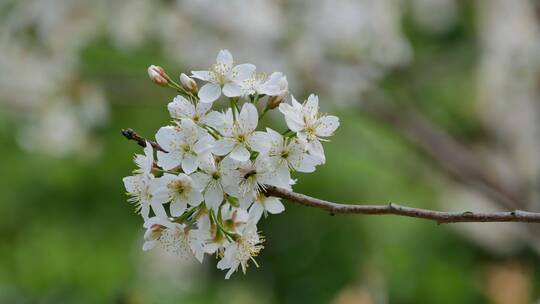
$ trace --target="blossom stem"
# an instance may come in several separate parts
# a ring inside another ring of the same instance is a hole
[[[270,109],[268,106],[266,107],[265,108],[259,117],[259,121],[261,120]]]

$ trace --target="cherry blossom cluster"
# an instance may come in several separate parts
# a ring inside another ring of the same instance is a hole
[[[291,177],[291,172],[314,172],[317,166],[326,163],[322,143],[339,127],[339,118],[319,113],[318,97],[311,94],[303,104],[291,96],[290,103],[286,102],[288,95],[288,84],[285,76],[278,72],[269,75],[258,72],[253,64],[233,65],[233,58],[229,51],[223,50],[218,54],[216,63],[205,71],[193,71],[191,77],[181,73],[180,83],[174,82],[161,67],[151,65],[148,71],[150,77],[157,85],[173,87],[179,94],[167,105],[173,123],[159,129],[155,136],[156,143],[147,142],[143,155],[136,155],[134,159],[137,167],[133,175],[123,179],[129,199],[144,220],[144,251],[159,246],[169,253],[184,256],[192,255],[201,263],[205,254],[217,255],[217,268],[227,270],[226,279],[239,268],[245,273],[249,260],[257,265],[254,258],[261,251],[264,239],[256,228],[263,215],[281,213],[285,209],[280,199],[265,195],[266,184],[289,189],[295,182]],[[288,129],[281,133],[258,125],[263,115],[276,108],[284,115]],[[222,112],[211,108],[220,99],[229,101]],[[194,78],[204,83],[200,89]]]

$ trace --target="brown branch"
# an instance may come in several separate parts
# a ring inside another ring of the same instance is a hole
[[[402,206],[392,203],[385,205],[352,205],[336,203],[315,198],[266,184],[265,189],[265,195],[277,197],[302,205],[322,209],[328,211],[332,214],[353,214],[376,215],[393,215],[425,219],[435,221],[439,224],[447,223],[470,222],[513,222],[540,223],[540,213],[529,212],[520,210],[516,210],[507,212],[472,212],[468,211],[462,212],[446,212]]]
[[[135,141],[142,147],[146,147],[146,142],[150,143],[154,149],[167,153],[167,151],[162,148],[158,143],[154,141],[148,140],[136,133],[133,129],[129,128],[127,129],[122,129],[121,132],[122,135],[129,140],[131,140]]]
[[[402,206],[392,203],[385,205],[350,205],[331,202],[315,198],[270,185],[263,186],[266,195],[282,198],[301,205],[322,209],[328,211],[332,214],[354,214],[377,215],[393,215],[425,219],[435,221],[439,224],[447,223],[468,222],[511,222],[540,223],[540,213],[517,210],[506,212],[472,212],[468,211],[462,212],[446,212]],[[147,140],[139,135],[132,129],[125,129],[121,132],[127,139],[135,141],[144,148],[147,141],[156,149],[168,153],[155,142]]]

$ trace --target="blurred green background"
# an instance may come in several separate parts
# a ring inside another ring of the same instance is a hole
[[[159,252],[142,252],[142,222],[127,203],[121,179],[133,170],[132,155],[142,149],[120,136],[120,130],[129,126],[148,138],[169,121],[166,105],[174,96],[174,92],[154,86],[148,79],[146,69],[151,63],[165,67],[171,76],[204,66],[190,64],[190,52],[171,57],[161,40],[151,35],[134,47],[120,48],[108,34],[96,34],[77,50],[76,82],[90,82],[102,88],[109,108],[108,122],[93,128],[84,150],[58,157],[21,148],[18,130],[30,120],[15,106],[0,102],[0,140],[1,144],[0,211],[4,216],[0,223],[0,303],[517,303],[530,303],[539,297],[540,259],[532,240],[510,235],[517,243],[499,242],[484,245],[481,232],[474,238],[468,237],[469,232],[425,221],[387,216],[332,216],[322,211],[287,203],[285,212],[262,221],[260,228],[266,237],[265,249],[258,258],[260,268],[251,267],[246,275],[237,274],[227,281],[215,267],[215,260],[208,256],[202,266],[191,260],[175,260]],[[434,161],[392,127],[362,111],[361,103],[341,104],[340,95],[326,88],[320,93],[317,81],[305,76],[314,71],[306,70],[288,76],[294,95],[303,98],[312,92],[321,94],[321,109],[340,116],[341,126],[331,142],[326,145],[327,163],[312,174],[297,174],[296,191],[328,200],[356,203],[370,202],[377,203],[397,202],[416,207],[451,210],[449,189],[468,186],[458,183],[441,171]],[[454,1],[456,10],[452,24],[442,31],[434,33],[419,25],[408,1],[394,5],[404,12],[397,21],[413,55],[406,63],[386,68],[368,89],[355,95],[359,101],[382,95],[394,106],[414,109],[469,147],[475,147],[497,139],[478,114],[478,77],[483,77],[477,65],[487,56],[478,19],[487,6],[465,1]],[[360,61],[363,69],[362,55],[350,59],[346,52],[355,52],[355,47],[344,47],[337,64]],[[292,21],[286,30],[288,39],[300,40],[301,32]],[[242,48],[224,37],[219,47],[241,52]],[[537,79],[537,60],[532,60],[523,65],[533,71],[525,74]],[[8,1],[3,11],[15,15],[17,3]],[[254,59],[242,54],[240,60],[264,65],[263,58]],[[208,63],[212,63],[218,48],[206,49]],[[277,112],[264,119],[272,124],[281,119]],[[281,57],[291,56],[287,47],[276,48]],[[277,70],[296,69],[285,64],[277,60]],[[323,55],[332,65],[335,49]],[[507,224],[493,224],[488,230],[497,231]],[[296,6],[283,0],[279,5],[287,8]],[[50,1],[51,9],[56,9],[61,1]],[[217,29],[209,28],[210,35],[220,35]],[[535,8],[532,3],[524,2],[526,10]],[[193,23],[183,30],[189,31],[199,24]],[[538,100],[534,94],[531,104],[538,106]],[[462,202],[473,209],[473,200]],[[355,79],[348,79],[348,86],[355,86]],[[324,4],[307,1],[304,6]],[[2,70],[4,76],[17,71]],[[324,76],[327,69],[315,70]],[[327,82],[342,81],[328,77]],[[503,162],[513,168],[511,160]],[[515,124],[517,131],[525,127]],[[161,5],[173,5],[165,1]]]

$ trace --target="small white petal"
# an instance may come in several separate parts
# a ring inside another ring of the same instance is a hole
[[[218,99],[220,97],[221,93],[221,88],[219,84],[212,83],[208,83],[204,85],[203,85],[199,91],[198,95],[200,99],[201,102],[206,103],[211,103]]]
[[[155,246],[159,243],[156,241],[148,241],[144,242],[142,250],[144,251],[148,251],[154,248],[155,248]]]
[[[313,94],[311,94],[308,98],[304,106],[304,111],[307,116],[311,119],[315,119],[317,115],[319,108],[319,103],[318,96]]]
[[[128,193],[132,193],[136,191],[139,187],[140,180],[139,176],[128,176],[123,178],[123,182],[126,190]]]
[[[228,83],[224,85],[223,90],[223,94],[228,97],[237,97],[242,95],[242,91],[239,85],[235,83]]]
[[[223,191],[219,183],[215,182],[209,182],[208,187],[205,192],[204,197],[206,203],[208,207],[213,209],[217,211],[219,206],[223,200]]]
[[[150,204],[155,215],[160,218],[163,219],[167,219],[167,215],[163,206],[161,202],[151,202]]]
[[[189,153],[188,155],[187,153],[182,161],[182,169],[186,174],[190,174],[197,170],[198,166],[198,158],[196,155]]]
[[[189,176],[191,177],[193,186],[195,189],[202,190],[207,186],[210,180],[211,176],[205,173],[201,172],[196,172]]]
[[[325,137],[333,135],[334,131],[338,128],[340,124],[339,122],[339,118],[335,116],[324,116],[319,119],[319,124],[316,129],[316,135],[318,136]]]
[[[256,129],[258,121],[258,113],[256,108],[253,104],[249,103],[245,103],[242,108],[238,118],[238,124],[240,128],[244,133],[245,134],[253,131]]]
[[[166,127],[161,127],[158,131],[155,136],[157,142],[161,147],[167,151],[172,151],[176,145],[177,142],[181,140],[181,136],[178,129],[172,126],[164,126]]]
[[[191,194],[189,198],[189,204],[192,206],[198,206],[203,200],[203,195],[198,191],[194,189],[193,189]]]
[[[309,152],[315,159],[319,164],[323,164],[325,163],[325,159],[324,150],[319,140],[316,139],[311,142],[308,145]]]
[[[192,77],[205,81],[210,81],[211,79],[211,75],[210,71],[204,70],[200,70],[202,71],[192,71]]]
[[[194,116],[195,112],[195,106],[190,102],[182,96],[179,95],[174,98],[173,102],[169,103],[167,107],[171,117],[176,119],[187,118],[191,118]]]
[[[199,139],[199,141],[194,145],[193,150],[198,154],[203,154],[207,152],[213,148],[215,141],[213,137],[209,135],[206,135]]]
[[[240,65],[235,66],[232,71],[234,76],[234,80],[240,82],[249,78],[252,76],[256,69],[255,65],[251,64],[238,64]]]
[[[268,134],[265,132],[260,131],[256,131],[248,138],[247,142],[251,149],[260,153],[266,154],[269,151],[270,147],[270,142]]]
[[[217,111],[212,111],[205,116],[202,122],[207,125],[219,130],[225,123],[225,119],[224,114]],[[204,103],[199,103],[202,104]]]
[[[187,208],[187,202],[178,198],[177,198],[171,202],[170,205],[170,211],[171,215],[175,217],[179,216],[183,214]]]
[[[212,152],[217,155],[222,156],[228,154],[234,147],[236,143],[235,141],[230,138],[224,138],[215,142]]]
[[[246,149],[244,145],[238,145],[231,151],[230,156],[233,159],[239,161],[245,161],[249,160],[250,156],[250,154],[248,150]]]
[[[232,66],[233,64],[233,59],[232,55],[229,51],[225,49],[226,50],[220,50],[220,52],[218,54],[216,59],[217,63],[226,65],[227,66]]]
[[[175,152],[163,153],[165,152],[158,151],[157,153],[158,165],[164,169],[165,170],[170,170],[180,165],[182,161],[182,156],[179,154]]]
[[[278,108],[284,115],[286,122],[287,125],[289,129],[295,132],[297,132],[303,129],[304,127],[304,123],[298,112],[294,109],[294,107],[286,103],[281,103]]]
[[[257,202],[253,204],[250,209],[249,212],[250,221],[254,223],[257,223],[260,219],[261,218],[264,211],[264,207],[263,206],[260,202]]]
[[[268,197],[270,198],[266,199],[264,204],[265,208],[269,213],[274,214],[278,214],[284,211],[286,209],[285,208],[281,201],[277,198],[273,197]]]

